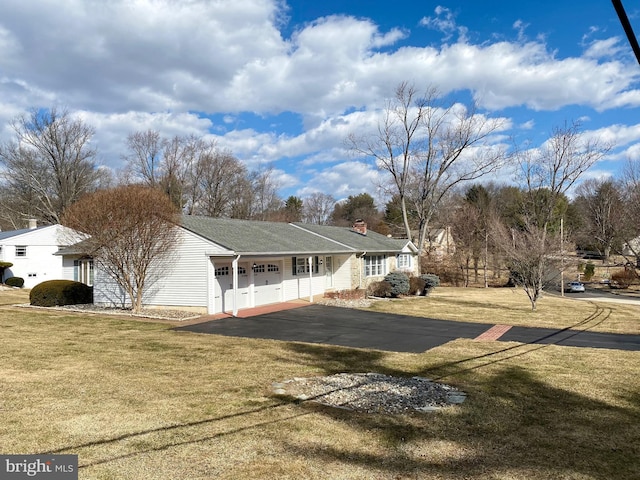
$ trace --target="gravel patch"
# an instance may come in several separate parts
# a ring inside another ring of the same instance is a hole
[[[106,315],[116,315],[165,320],[182,321],[201,317],[202,314],[187,311],[164,309],[143,309],[138,313],[133,313],[131,309],[114,307],[103,307],[92,304],[81,304],[64,306],[50,307],[33,307],[29,304],[19,305],[23,307],[42,308],[47,308],[66,311],[79,312],[94,313]]]
[[[329,298],[322,298],[315,303],[324,305],[340,307],[349,308],[368,308],[378,300],[370,298],[351,299]]]
[[[358,412],[392,414],[415,412],[432,412],[456,404],[464,402],[466,394],[448,385],[433,382],[427,378],[421,377],[403,378],[374,373],[342,373],[324,377],[296,378],[272,385],[274,394],[291,396],[301,401],[312,401],[328,406],[342,408]]]

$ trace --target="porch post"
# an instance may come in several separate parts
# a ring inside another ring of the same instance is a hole
[[[313,288],[312,284],[313,274],[313,256],[308,257],[309,271],[309,299],[310,303],[313,303]]]
[[[238,292],[238,261],[241,255],[239,255],[233,259],[232,264],[232,277],[233,299],[233,305],[232,316],[236,318],[238,311],[238,300],[237,296]]]

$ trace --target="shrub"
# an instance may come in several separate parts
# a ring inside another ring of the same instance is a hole
[[[23,287],[24,283],[24,279],[20,277],[9,277],[5,282],[6,285],[20,288]]]
[[[30,293],[30,301],[31,305],[48,307],[53,306],[93,303],[93,288],[82,283],[68,280],[52,280],[43,282],[33,287]]]
[[[425,294],[426,294],[431,290],[436,287],[440,285],[440,279],[438,275],[432,274],[423,274],[419,277],[425,282]]]
[[[5,270],[12,267],[13,265],[14,264],[10,262],[0,261],[0,280],[1,282],[4,277],[4,274]]]
[[[611,275],[611,281],[616,283],[618,287],[622,288],[626,288],[630,285],[638,280],[638,276],[634,269],[630,268],[627,268],[624,270],[617,271]]]
[[[586,281],[590,281],[593,277],[595,273],[595,265],[591,262],[587,262],[584,271],[584,280]]]
[[[405,273],[399,272],[391,272],[385,276],[384,281],[390,284],[391,288],[391,296],[396,297],[408,294],[410,290],[410,286],[409,277]]]
[[[384,281],[380,281],[369,284],[367,290],[369,296],[383,298],[391,296],[391,286],[388,282]]]
[[[410,285],[410,289],[409,293],[415,295],[424,295],[426,284],[426,282],[420,277],[411,276],[409,279]]]
[[[350,300],[361,299],[365,297],[365,292],[361,289],[357,288],[350,290],[344,290],[328,292],[325,292],[324,297],[333,299]]]

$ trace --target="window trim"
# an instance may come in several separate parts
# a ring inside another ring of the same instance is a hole
[[[74,273],[74,280],[85,284],[89,286],[93,286],[95,278],[95,270],[94,263],[93,259],[87,258],[81,258],[73,261]]]
[[[309,255],[304,257],[292,257],[292,276],[305,275],[309,275],[309,261],[308,263]],[[319,267],[320,263],[319,256],[315,255],[317,256],[313,256],[313,274],[319,274]]]
[[[366,255],[364,258],[364,269],[366,277],[377,277],[386,275],[387,271],[387,255]]]
[[[397,255],[396,260],[396,266],[398,269],[405,270],[411,270],[412,268],[412,255],[408,253],[401,253]],[[403,259],[406,263],[400,260]]]

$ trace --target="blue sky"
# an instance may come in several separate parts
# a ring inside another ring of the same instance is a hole
[[[476,101],[483,114],[507,119],[509,127],[500,134],[538,145],[548,137],[553,127],[580,120],[586,134],[614,143],[616,148],[586,174],[592,177],[616,175],[624,161],[640,159],[640,68],[634,58],[610,1],[467,2],[393,2],[369,0],[325,0],[321,2],[266,0],[139,0],[57,0],[4,0],[0,5],[0,142],[11,138],[10,119],[34,107],[64,106],[97,128],[95,139],[101,164],[116,171],[121,168],[125,137],[133,131],[155,129],[167,136],[195,134],[216,140],[221,147],[229,149],[251,169],[273,167],[283,197],[323,192],[339,199],[366,191],[376,196],[381,174],[369,160],[351,155],[343,141],[351,131],[364,131],[374,125],[386,100],[401,81],[412,82],[419,90],[434,86],[454,101]],[[640,33],[640,10],[629,0],[624,3],[635,30]],[[501,181],[511,181],[507,171],[495,177]]]

